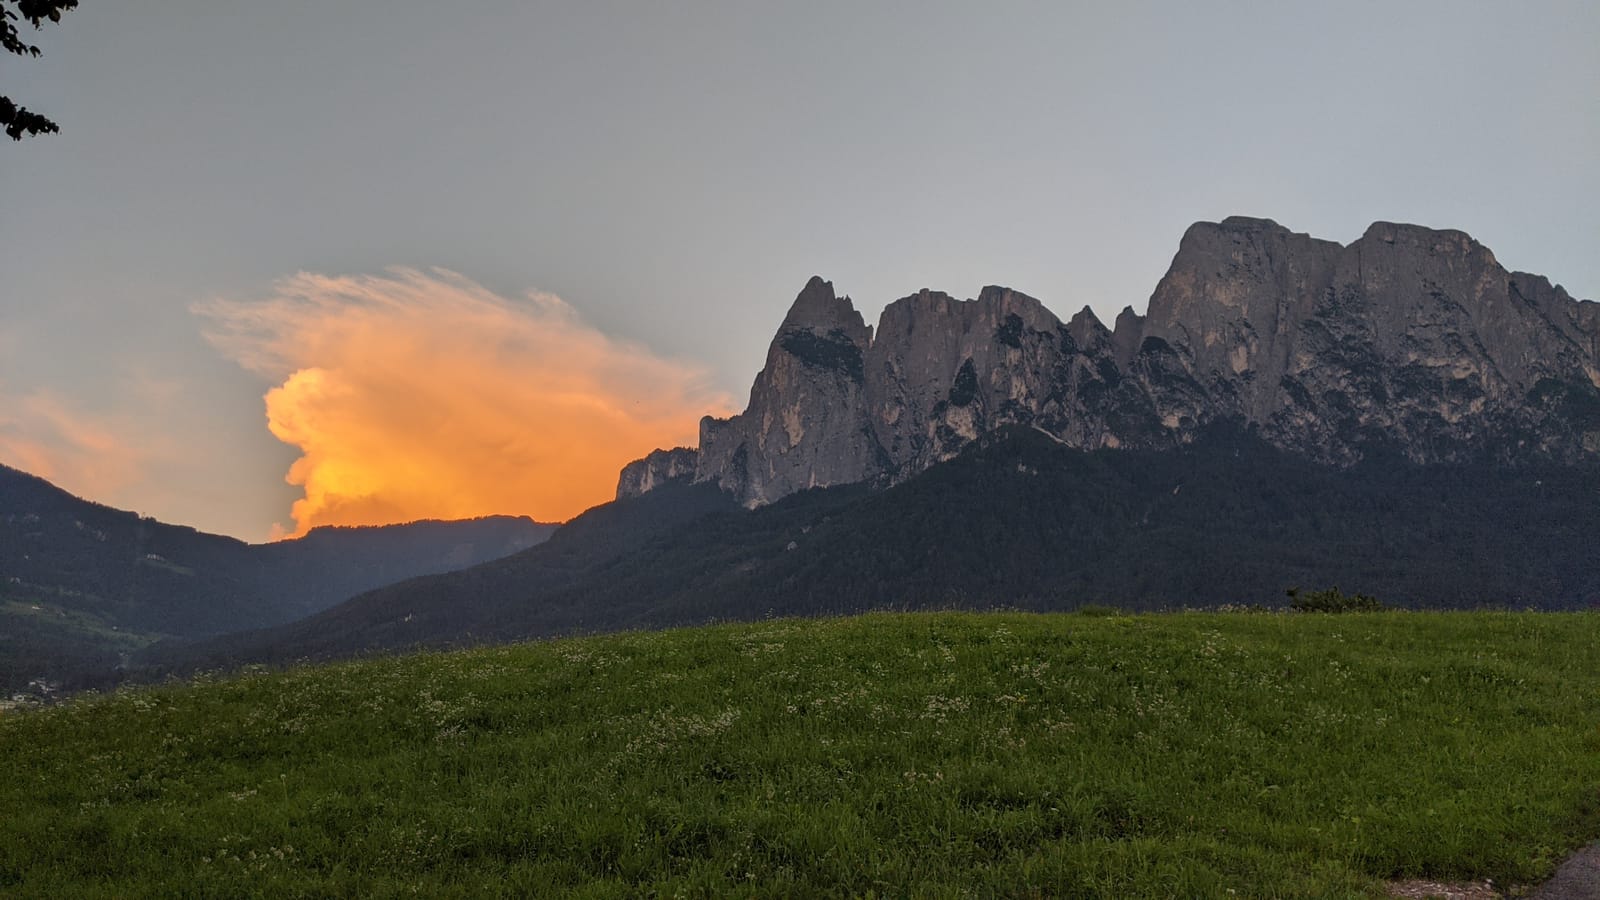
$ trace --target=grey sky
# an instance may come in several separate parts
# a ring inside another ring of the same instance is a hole
[[[993,282],[1034,294],[1064,317],[1087,303],[1107,322],[1126,304],[1141,310],[1189,222],[1247,213],[1347,243],[1378,219],[1465,229],[1509,267],[1543,273],[1579,297],[1600,298],[1600,8],[1588,3],[601,3],[237,2],[166,0],[159,3],[89,3],[38,35],[42,59],[0,61],[3,92],[59,121],[63,133],[0,148],[0,404],[46,393],[59,406],[148,435],[156,450],[105,499],[167,519],[259,539],[299,493],[280,481],[297,452],[266,433],[260,396],[272,383],[210,347],[190,306],[215,297],[249,299],[295,271],[370,275],[391,266],[448,267],[509,298],[535,289],[559,295],[602,332],[708,366],[717,386],[741,399],[786,306],[810,274],[823,273],[873,318],[886,302],[925,286],[967,297]]]

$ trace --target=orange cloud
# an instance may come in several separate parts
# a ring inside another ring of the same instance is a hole
[[[386,276],[331,277],[304,273],[278,281],[271,297],[255,302],[216,300],[194,307],[211,321],[207,339],[243,366],[281,382],[265,394],[269,429],[277,438],[302,450],[286,479],[305,490],[292,509],[296,535],[319,525],[382,524],[430,517],[457,518],[497,513],[527,514],[545,520],[563,520],[612,497],[621,465],[659,446],[693,445],[700,415],[727,412],[728,398],[710,389],[702,368],[658,356],[640,344],[614,339],[584,323],[573,308],[553,295],[535,293],[513,302],[449,270],[392,269]]]
[[[129,423],[113,417],[102,417],[76,410],[51,392],[40,390],[11,396],[0,385],[0,462],[43,478],[75,494],[106,502],[115,502],[121,490],[139,481],[154,452]]]

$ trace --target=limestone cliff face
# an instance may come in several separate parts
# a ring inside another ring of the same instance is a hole
[[[847,298],[836,297],[831,283],[814,276],[796,299],[770,347],[765,366],[756,377],[745,412],[727,419],[703,418],[700,431],[700,452],[697,481],[714,481],[749,505],[758,505],[803,489],[863,481],[884,471],[880,453],[867,422],[864,405],[865,355],[872,342],[872,331]]]
[[[1568,459],[1584,451],[1596,422],[1581,409],[1599,386],[1593,314],[1541,277],[1505,271],[1488,250],[1463,233],[1378,222],[1349,247],[1294,234],[1269,220],[1235,218],[1191,227],[1171,268],[1152,298],[1145,331],[1167,339],[1207,391],[1213,415],[1233,415],[1260,426],[1271,441],[1328,461],[1349,463],[1371,444],[1388,443],[1419,462],[1487,456],[1509,459],[1532,452]]]
[[[670,465],[655,454],[624,469],[618,494],[640,492],[693,466],[695,481],[714,481],[752,507],[811,486],[901,480],[954,455],[979,435],[1005,424],[1031,424],[1073,447],[1164,447],[1182,444],[1213,419],[1249,422],[1274,443],[1329,463],[1351,463],[1380,444],[1419,461],[1548,458],[1567,460],[1600,454],[1600,304],[1575,300],[1543,277],[1506,271],[1488,250],[1463,233],[1378,222],[1349,247],[1292,232],[1270,220],[1236,217],[1190,227],[1142,317],[1126,308],[1109,330],[1086,308],[1064,323],[1032,297],[1001,287],[986,287],[974,301],[925,290],[887,305],[875,332],[830,284],[814,277],[797,298],[773,342],[745,412],[726,420],[703,419],[699,455],[677,450]]]
[[[876,338],[866,354],[867,424],[893,473],[914,472],[953,456],[969,441],[1026,409],[1031,414],[1048,405],[1051,388],[1061,376],[1065,360],[1059,341],[1061,323],[1035,299],[1003,288],[989,287],[974,301],[960,301],[942,293],[925,290],[890,304],[881,315]]]
[[[1330,282],[1342,248],[1339,244],[1292,233],[1270,221],[1232,217],[1219,224],[1197,223],[1185,233],[1169,271],[1157,286],[1144,321],[1144,334],[1161,339],[1184,357],[1186,367],[1211,396],[1228,406],[1228,411],[1256,421],[1271,413],[1278,383],[1288,369],[1296,336]]]

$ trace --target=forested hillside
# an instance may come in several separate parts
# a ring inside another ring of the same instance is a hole
[[[958,458],[878,493],[856,486],[802,492],[750,512],[705,485],[670,485],[590,511],[541,547],[460,573],[410,581],[361,596],[300,623],[154,654],[149,661],[179,669],[511,640],[550,635],[785,615],[839,614],[874,609],[972,608],[1069,609],[1092,603],[1135,609],[1287,604],[1287,588],[1341,586],[1405,608],[1584,608],[1600,602],[1600,568],[1588,536],[1600,532],[1600,469],[1564,466],[1504,469],[1489,465],[1422,465],[1376,456],[1349,470],[1328,468],[1272,446],[1237,426],[1209,428],[1193,445],[1171,451],[1080,451],[1030,428],[1005,428],[979,440]]]

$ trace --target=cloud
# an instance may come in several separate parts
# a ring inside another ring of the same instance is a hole
[[[333,277],[303,273],[276,282],[271,296],[255,301],[213,300],[193,308],[209,321],[206,338],[241,365],[278,383],[265,394],[268,427],[278,439],[301,449],[286,478],[305,492],[291,509],[297,535],[319,525],[382,524],[430,517],[457,518],[497,513],[527,514],[545,520],[564,520],[613,496],[619,467],[659,446],[694,445],[700,415],[727,412],[729,398],[709,388],[706,373],[698,366],[660,357],[642,345],[609,337],[583,322],[575,310],[557,296],[535,293],[515,301],[501,297],[463,276],[444,270],[395,269],[382,276]]]
[[[112,503],[121,490],[141,481],[146,466],[158,455],[155,447],[131,423],[119,417],[90,414],[74,408],[52,392],[41,390],[13,394],[0,384],[0,463],[37,475],[77,495]]]

